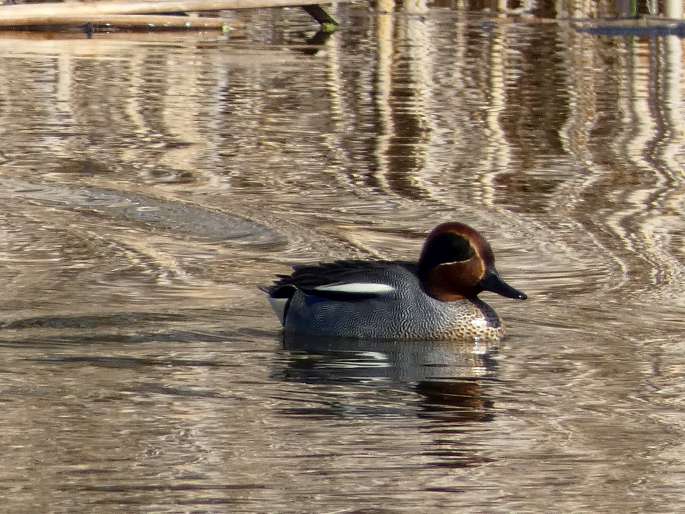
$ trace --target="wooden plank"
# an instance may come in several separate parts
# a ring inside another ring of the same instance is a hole
[[[93,2],[85,3],[47,3],[12,5],[0,6],[0,27],[34,25],[56,25],[65,24],[64,19],[84,18],[95,15],[132,14],[155,14],[194,11],[212,11],[237,9],[283,7],[311,5],[313,0],[163,0],[154,2],[137,0],[133,1]],[[323,0],[317,3],[331,3],[336,0]]]
[[[60,18],[60,25],[85,25],[90,24],[94,26],[130,27],[155,28],[164,28],[169,29],[173,28],[186,29],[213,29],[222,30],[229,25],[227,21],[216,17],[181,16],[165,15],[119,15],[102,14],[98,15],[78,16],[67,16]]]

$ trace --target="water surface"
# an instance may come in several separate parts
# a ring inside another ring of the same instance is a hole
[[[557,12],[545,3],[504,13],[474,2],[400,8],[342,5],[334,12],[344,28],[319,47],[306,43],[315,28],[299,9],[228,14],[245,23],[235,35],[184,34],[33,37],[12,33],[1,37],[0,276],[2,285],[0,337],[2,402],[0,487],[7,511],[181,512],[674,511],[683,510],[683,312],[683,43],[676,32],[608,31],[586,19],[627,14],[605,1],[594,12]],[[285,340],[259,288],[292,264],[339,258],[415,259],[426,231],[448,219],[470,223],[491,239],[503,277],[530,296],[525,304],[483,294],[506,321],[510,334],[503,344],[383,344],[364,341]]]

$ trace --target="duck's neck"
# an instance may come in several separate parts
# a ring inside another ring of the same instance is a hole
[[[434,268],[427,272],[418,268],[418,276],[421,282],[423,290],[430,296],[442,302],[449,302],[462,301],[468,299],[476,299],[475,294],[467,294],[463,292],[461,287],[457,287],[461,284],[455,284],[454,276],[451,271],[445,267],[440,267]]]

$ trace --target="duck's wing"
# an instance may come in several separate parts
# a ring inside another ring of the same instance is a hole
[[[395,287],[389,283],[388,278],[391,269],[395,266],[410,267],[411,263],[396,261],[378,261],[374,262],[351,260],[342,260],[329,263],[294,267],[294,272],[290,275],[280,275],[278,280],[271,286],[264,289],[271,298],[290,298],[297,289],[306,294],[339,301],[353,301],[386,295],[394,291]]]

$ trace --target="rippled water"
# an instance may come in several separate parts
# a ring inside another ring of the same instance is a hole
[[[229,14],[242,28],[228,38],[213,34],[96,34],[94,39],[13,33],[0,36],[0,203],[0,341],[2,398],[0,480],[4,509],[17,512],[84,511],[366,512],[681,511],[685,506],[682,482],[685,433],[683,313],[684,207],[683,46],[678,27],[648,32],[586,19],[624,14],[629,2],[598,2],[595,11],[556,11],[543,1],[499,15],[482,1],[450,6],[341,5],[334,11],[344,28],[320,46],[307,45],[313,26],[297,9]],[[446,220],[462,220],[482,230],[494,244],[501,274],[531,297],[523,304],[484,294],[508,323],[510,338],[495,347],[460,344],[399,344],[322,340],[285,340],[259,288],[292,264],[343,257],[415,259],[426,230]]]

